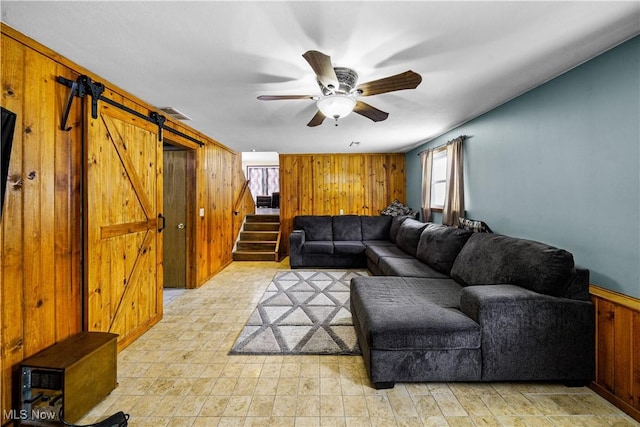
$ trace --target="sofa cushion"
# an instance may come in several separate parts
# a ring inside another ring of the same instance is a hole
[[[355,276],[351,281],[351,286],[374,286],[371,290],[373,294],[381,296],[385,298],[392,298],[390,292],[397,292],[401,293],[406,288],[420,288],[421,299],[448,308],[459,308],[461,295],[464,288],[457,282],[450,278],[425,278],[403,277],[377,276]]]
[[[358,319],[370,348],[378,350],[396,350],[429,349],[442,350],[480,347],[480,326],[451,305],[458,304],[461,290],[452,279],[444,279],[377,278],[351,279],[351,302],[353,315]]]
[[[438,271],[421,262],[415,258],[403,258],[381,257],[377,265],[384,275],[389,276],[419,277],[424,278],[448,278],[449,276]]]
[[[456,280],[465,285],[479,285],[510,284],[519,286],[540,293],[556,296],[564,296],[567,285],[574,272],[574,262],[572,254],[564,250],[553,247],[543,243],[496,234],[474,233],[469,239],[457,257],[451,270],[451,276]]]
[[[392,217],[384,215],[378,216],[360,216],[361,221],[362,239],[363,241],[372,240],[388,240],[392,219]]]
[[[294,217],[294,230],[298,230],[300,229],[305,231],[305,241],[329,241],[333,240],[332,217],[330,216],[303,215]]]
[[[406,220],[410,218],[409,216],[394,216],[396,217],[392,217],[389,234],[389,239],[392,243],[396,243],[397,235],[399,231],[399,229],[402,223]]]
[[[589,291],[590,282],[589,278],[590,274],[589,270],[575,266],[575,273],[571,277],[567,285],[564,296],[567,298],[588,301],[592,300]]]
[[[404,221],[400,226],[396,240],[397,246],[409,254],[415,257],[417,248],[421,235],[427,224],[410,218]]]
[[[421,261],[441,272],[449,275],[454,262],[459,253],[471,235],[471,231],[456,228],[443,225],[433,224],[429,224],[422,233],[417,248],[416,257]]]
[[[333,241],[319,241],[306,241],[302,248],[302,252],[305,254],[334,254],[334,245]]]
[[[364,244],[360,241],[335,241],[335,239],[333,243],[334,247],[334,254],[363,254],[366,248]]]
[[[391,246],[396,247],[395,243],[393,243],[388,240],[363,240],[362,242],[366,247],[373,246]]]
[[[361,220],[359,216],[355,215],[341,215],[339,216],[334,216],[332,225],[333,227],[333,241],[362,241],[361,224]]]
[[[480,326],[458,310],[443,307],[424,301],[419,308],[414,306],[409,307],[405,306],[392,312],[381,310],[375,312],[370,320],[371,328],[371,344],[372,348],[383,350],[399,350],[428,349],[441,350],[450,349],[457,350],[463,348],[480,348]]]
[[[410,255],[403,251],[395,245],[390,246],[386,245],[382,245],[378,246],[367,246],[365,252],[366,256],[370,259],[376,264],[378,264],[381,257],[393,257],[408,258],[412,258]]]

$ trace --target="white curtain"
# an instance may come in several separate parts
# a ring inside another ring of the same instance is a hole
[[[247,175],[250,182],[249,187],[254,198],[259,195],[269,196],[274,192],[279,192],[279,167],[249,166]]]
[[[447,144],[447,176],[445,194],[445,199],[443,209],[443,224],[457,226],[460,218],[464,216],[464,195],[463,172],[463,151],[462,146],[465,136],[461,136]]]
[[[421,206],[422,220],[426,222],[431,221],[431,179],[432,171],[433,151],[431,148],[420,153],[420,156],[422,168],[422,197]]]

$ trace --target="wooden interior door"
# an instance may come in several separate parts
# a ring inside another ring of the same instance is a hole
[[[164,153],[163,162],[163,192],[164,214],[166,222],[163,239],[163,253],[164,287],[187,288],[187,231],[190,227],[187,214],[187,172],[188,150],[166,149]]]
[[[90,104],[87,113],[85,191],[85,236],[86,267],[85,272],[85,321],[87,330],[117,333],[120,347],[127,345],[160,319],[162,314],[162,238],[159,229],[162,225],[159,215],[162,204],[162,143],[158,141],[157,126],[101,103],[97,120],[91,117]]]

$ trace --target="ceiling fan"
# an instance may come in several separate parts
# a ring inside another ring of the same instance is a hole
[[[258,96],[259,101],[308,99],[316,101],[318,110],[306,126],[313,127],[322,124],[326,117],[334,118],[336,127],[339,119],[345,117],[353,111],[375,122],[386,120],[389,114],[357,99],[362,96],[368,96],[406,89],[414,89],[421,83],[422,79],[420,75],[412,71],[408,71],[399,74],[357,85],[358,75],[353,69],[342,67],[333,67],[330,56],[314,50],[309,50],[302,55],[309,64],[315,73],[322,93],[322,96],[306,95],[266,95]]]

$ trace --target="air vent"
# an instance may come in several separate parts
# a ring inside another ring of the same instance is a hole
[[[191,120],[191,118],[182,113],[176,109],[172,107],[164,107],[158,109],[164,112],[168,115],[178,120]]]

